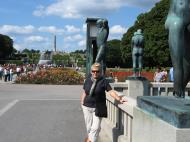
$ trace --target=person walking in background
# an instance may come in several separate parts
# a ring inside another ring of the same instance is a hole
[[[163,73],[161,72],[161,68],[159,67],[157,67],[156,72],[154,74],[154,82],[162,82],[163,80]]]
[[[10,81],[10,67],[8,65],[7,70],[7,81]]]
[[[8,71],[6,66],[4,69],[4,81],[7,82],[8,76]]]
[[[169,73],[169,81],[172,82],[174,81],[174,72],[173,67],[171,67]]]
[[[21,73],[21,68],[18,66],[17,65],[16,71],[17,77],[19,77]]]
[[[167,80],[167,78],[168,74],[166,69],[164,68],[162,72],[162,82],[166,82]]]
[[[116,93],[111,87],[107,80],[102,76],[101,75],[101,67],[100,63],[94,63],[91,67],[91,75],[89,75],[85,81],[83,88],[84,89],[83,93],[81,97],[81,103],[84,115],[85,123],[87,131],[87,135],[89,135],[85,138],[85,142],[97,142],[97,138],[98,138],[101,127],[100,128],[102,118],[107,116],[106,96],[105,90],[106,91],[107,91],[109,95],[110,95],[115,99],[121,103],[125,102],[121,97],[116,94]]]
[[[159,66],[154,74],[154,82],[163,82],[163,72],[162,74],[161,69]],[[161,93],[161,89],[162,88],[158,87],[158,92],[159,96]]]
[[[13,80],[13,68],[11,66],[9,72],[10,76],[10,80],[8,81],[12,82]]]
[[[0,80],[2,80],[3,76],[3,68],[0,64]]]

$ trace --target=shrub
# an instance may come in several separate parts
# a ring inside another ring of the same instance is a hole
[[[37,71],[39,72],[33,73],[31,72],[25,75],[22,75],[15,80],[15,83],[28,84],[47,84],[64,85],[75,85],[82,84],[84,79],[84,77],[77,72],[73,70],[69,69],[61,68],[53,68],[51,69],[43,70]]]

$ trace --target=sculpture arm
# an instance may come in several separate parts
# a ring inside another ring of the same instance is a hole
[[[188,32],[190,32],[190,23],[187,27]]]
[[[168,31],[169,28],[170,23],[169,25],[170,22],[170,15],[168,15],[166,20],[165,23],[165,30],[166,28]]]
[[[134,43],[134,37],[132,37],[131,42],[131,51],[133,51]]]
[[[96,57],[95,62],[99,62],[100,64],[101,61],[101,59],[102,61],[106,53],[106,44],[105,43],[101,45],[100,45],[98,53]]]

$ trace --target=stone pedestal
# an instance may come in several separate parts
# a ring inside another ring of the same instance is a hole
[[[128,96],[133,98],[136,99],[138,95],[139,96],[149,96],[150,90],[150,82],[144,77],[128,77],[126,81],[126,82],[128,85]]]
[[[135,107],[133,111],[133,129],[132,134],[133,142],[185,142],[189,142],[190,140],[190,110],[189,103],[190,105],[190,100],[182,99],[177,99],[173,97],[150,96],[144,96],[142,97],[138,97],[137,100],[137,106],[139,107]]]

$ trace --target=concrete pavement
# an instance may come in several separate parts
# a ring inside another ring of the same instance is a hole
[[[78,85],[25,85],[6,83],[1,82],[0,85],[0,142],[39,142],[37,141],[44,142],[83,142],[86,133],[82,111],[80,105],[80,101],[79,99],[82,92],[82,86]],[[100,136],[104,136],[98,142],[111,142],[102,131]]]

